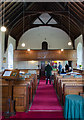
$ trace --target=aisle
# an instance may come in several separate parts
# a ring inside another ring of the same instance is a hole
[[[38,86],[36,94],[32,105],[30,109],[31,112],[32,110],[35,111],[37,110],[42,111],[42,110],[45,111],[43,110],[48,111],[46,110],[50,111],[53,110],[56,111],[54,110],[59,111],[57,110],[61,111],[62,109],[61,105],[59,103],[58,99],[56,95],[56,93],[52,84],[50,86],[49,82],[46,86],[46,81],[44,80],[40,80],[40,82]]]
[[[51,119],[52,120],[52,118],[58,119],[58,118],[63,119],[64,119],[63,114],[63,110],[58,100],[55,90],[52,83],[50,86],[48,82],[48,85],[46,85],[46,81],[44,80],[40,80],[40,82],[37,89],[36,94],[34,98],[34,100],[29,111],[27,113],[23,112],[18,112],[15,114],[17,115],[11,118],[44,118],[42,119],[47,118],[51,118]]]

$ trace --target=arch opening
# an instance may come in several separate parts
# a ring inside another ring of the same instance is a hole
[[[48,43],[45,41],[43,41],[42,44],[42,50],[48,50]]]

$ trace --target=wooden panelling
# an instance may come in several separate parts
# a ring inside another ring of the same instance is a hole
[[[14,86],[13,91],[13,97],[15,101],[15,108],[17,112],[20,112],[28,110],[29,106],[29,90],[28,85],[23,83],[24,84],[18,84]]]
[[[8,109],[9,104],[8,103],[8,82],[3,80],[2,84],[1,82],[0,84],[0,92],[1,90],[0,94],[1,92],[2,96],[0,96],[0,101],[2,98],[2,102],[1,100],[0,102],[2,105],[2,112],[6,112]],[[1,78],[0,80],[1,81]]]
[[[63,50],[65,51],[57,50],[33,50],[29,51],[25,50],[15,50],[14,53],[14,61],[21,61],[36,60],[65,60],[72,61],[76,61],[77,57],[76,52],[76,50]]]

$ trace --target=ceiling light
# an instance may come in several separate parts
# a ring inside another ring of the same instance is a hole
[[[1,29],[2,32],[5,32],[6,31],[6,27],[4,26],[2,26]]]
[[[63,51],[63,49],[60,50]]]
[[[68,42],[69,47],[72,43],[70,42]]]
[[[22,47],[25,47],[25,43],[22,43]]]
[[[33,60],[30,62],[34,63],[36,61]]]
[[[30,51],[30,49],[27,49],[27,51]]]

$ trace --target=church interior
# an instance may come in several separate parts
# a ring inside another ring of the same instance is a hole
[[[22,0],[2,0],[0,3],[0,120],[25,119],[61,119],[65,120],[72,119],[84,119],[84,0],[72,0],[68,2],[61,0],[54,2],[29,2]]]

